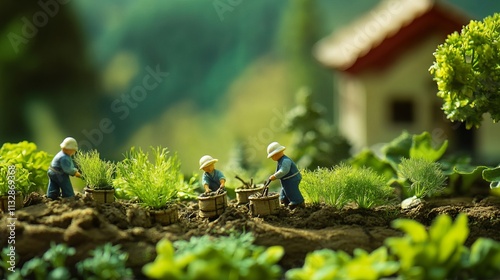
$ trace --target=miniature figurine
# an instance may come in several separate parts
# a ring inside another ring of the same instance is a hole
[[[285,147],[276,142],[272,142],[267,148],[268,158],[272,158],[277,164],[276,172],[269,177],[268,181],[273,181],[280,178],[282,188],[280,192],[280,203],[285,206],[293,209],[304,206],[304,199],[299,189],[299,185],[302,178],[300,171],[294,162],[284,154]]]
[[[47,193],[47,197],[54,200],[59,199],[60,194],[64,198],[74,197],[75,195],[69,176],[81,177],[80,173],[75,167],[71,157],[75,154],[78,149],[77,141],[71,137],[66,137],[60,145],[61,151],[56,154],[51,163],[48,172],[49,181]]]
[[[215,163],[219,159],[215,159],[208,155],[205,155],[199,160],[200,170],[203,170],[204,172],[202,179],[202,183],[206,194],[212,191],[216,191],[220,189],[224,190],[226,180],[223,174],[220,170],[215,169]]]

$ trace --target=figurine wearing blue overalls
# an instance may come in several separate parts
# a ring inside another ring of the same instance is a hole
[[[54,200],[59,199],[60,195],[64,198],[74,197],[75,195],[69,176],[81,177],[81,175],[75,167],[71,156],[74,155],[78,147],[76,140],[70,137],[66,137],[60,145],[61,151],[56,154],[51,163],[48,172],[49,182],[47,192],[47,197]]]
[[[201,158],[199,162],[200,166],[200,170],[204,171],[202,178],[202,184],[205,190],[205,193],[208,193],[212,191],[217,191],[220,189],[224,190],[226,180],[222,172],[216,169],[215,168],[215,164],[218,160],[213,158],[208,155],[206,155]]]
[[[277,161],[277,167],[276,172],[269,177],[270,182],[280,178],[282,188],[280,194],[280,202],[285,206],[287,206],[291,209],[304,206],[304,199],[299,189],[299,185],[301,181],[302,177],[298,168],[292,160],[284,154],[285,147],[276,142],[272,142],[267,148],[268,158],[271,158],[275,161]]]

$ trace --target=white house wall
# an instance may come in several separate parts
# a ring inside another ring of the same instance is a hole
[[[353,150],[358,152],[361,148],[375,146],[389,141],[400,135],[403,130],[414,133],[430,132],[437,144],[445,140],[453,141],[454,133],[453,134],[454,125],[447,120],[442,112],[438,109],[442,103],[441,99],[436,96],[437,89],[428,70],[434,60],[433,53],[438,45],[443,42],[443,38],[439,36],[430,36],[411,47],[397,58],[394,63],[384,69],[366,71],[355,76],[340,72],[338,81],[339,93],[339,127],[341,131],[353,145]],[[474,147],[481,159],[491,160],[500,158],[500,146],[498,142],[500,138],[500,124],[493,124],[490,119],[485,119],[482,126],[476,133],[476,147]],[[414,123],[397,125],[390,122],[390,99],[397,98],[394,94],[399,92],[400,96],[414,100]]]

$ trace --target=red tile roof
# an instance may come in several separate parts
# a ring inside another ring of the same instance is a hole
[[[382,67],[388,65],[400,53],[419,40],[428,35],[437,32],[443,35],[443,41],[447,34],[460,30],[470,19],[467,15],[454,7],[441,1],[429,0],[383,0],[378,6],[352,23],[318,42],[314,50],[315,57],[327,67],[344,71],[354,74],[368,67]]]

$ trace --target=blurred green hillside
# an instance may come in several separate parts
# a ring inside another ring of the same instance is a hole
[[[333,73],[314,62],[309,50],[315,42],[374,6],[379,1],[289,0],[214,0],[142,0],[72,1],[64,5],[56,1],[46,0],[43,7],[37,2],[2,1],[0,8],[0,142],[30,140],[49,152],[56,152],[61,138],[71,134],[86,148],[97,148],[108,159],[118,159],[131,146],[163,145],[178,153],[186,172],[196,171],[199,158],[206,153],[220,158],[220,163],[228,162],[231,151],[238,144],[243,144],[250,159],[272,169],[273,164],[265,156],[265,148],[269,142],[276,140],[289,144],[289,137],[280,127],[287,111],[294,106],[294,95],[303,83],[310,83],[316,101],[326,107],[328,120],[333,121]],[[477,1],[456,0],[452,1],[476,17],[483,17],[500,8],[500,3],[485,0]],[[23,35],[27,22],[43,21],[43,12],[47,19],[32,37],[14,47],[11,34]]]

